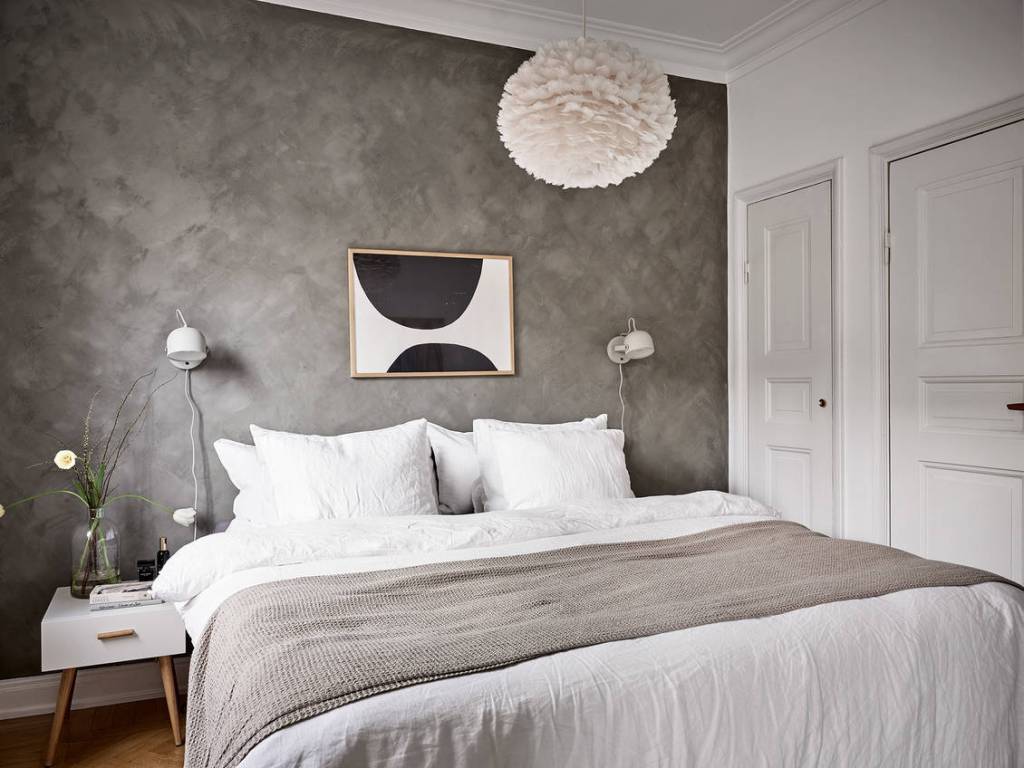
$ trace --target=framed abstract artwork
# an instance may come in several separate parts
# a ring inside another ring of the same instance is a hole
[[[350,248],[348,254],[350,365],[352,377],[413,377],[515,375],[512,259],[508,256]]]

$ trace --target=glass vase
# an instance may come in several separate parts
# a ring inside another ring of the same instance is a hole
[[[72,571],[71,596],[86,600],[94,586],[101,584],[115,583],[120,580],[119,559],[119,538],[116,526],[104,517],[104,509],[90,509],[88,522],[76,525],[72,533],[71,547],[72,559],[71,565]]]

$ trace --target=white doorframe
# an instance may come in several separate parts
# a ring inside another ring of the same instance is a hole
[[[942,123],[929,127],[870,148],[870,186],[869,199],[871,222],[871,257],[875,302],[874,315],[878,320],[877,333],[873,341],[875,364],[875,396],[879,417],[875,432],[876,457],[873,465],[878,484],[877,492],[878,530],[884,534],[886,543],[890,543],[890,460],[889,437],[889,273],[885,236],[889,227],[889,198],[888,165],[896,160],[1011,123],[1024,118],[1024,95],[1023,95]]]
[[[833,381],[832,401],[833,447],[833,536],[842,536],[843,426],[842,362],[843,358],[842,293],[843,273],[841,216],[842,206],[842,158],[837,159],[761,184],[735,192],[733,196],[731,238],[733,245],[728,267],[729,345],[729,486],[732,493],[747,494],[749,486],[749,445],[747,339],[747,294],[745,280],[745,267],[747,260],[747,209],[752,204],[825,181],[831,181],[832,267]]]

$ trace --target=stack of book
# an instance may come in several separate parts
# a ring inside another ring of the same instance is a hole
[[[164,601],[154,595],[152,589],[152,581],[135,581],[113,584],[98,585],[89,593],[90,610],[100,610],[133,607],[148,605],[159,604]]]

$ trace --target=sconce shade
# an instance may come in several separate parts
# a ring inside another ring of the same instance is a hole
[[[204,335],[196,328],[185,326],[174,329],[168,336],[166,345],[167,356],[171,363],[180,369],[187,370],[197,367],[207,357],[208,351],[207,345]]]
[[[614,337],[609,341],[606,350],[610,360],[614,363],[621,365],[632,360],[641,359],[653,355],[655,350],[652,338],[648,332],[638,329],[634,318],[630,317],[627,322],[627,329],[625,333]]]
[[[641,359],[651,356],[655,352],[653,341],[651,336],[648,332],[641,330],[633,330],[626,335],[624,341],[625,353],[630,360]]]

